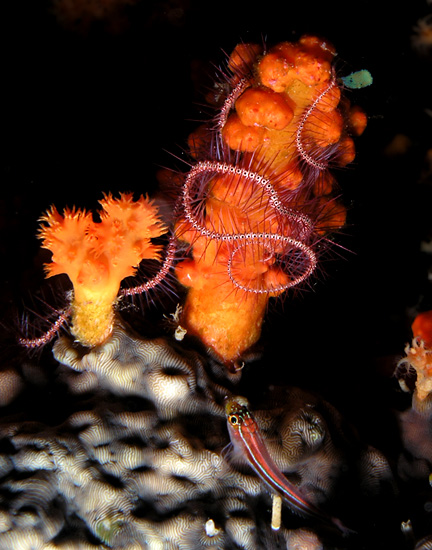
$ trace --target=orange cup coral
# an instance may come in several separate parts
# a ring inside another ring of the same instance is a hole
[[[101,344],[112,332],[114,320],[114,305],[117,299],[121,281],[126,277],[134,275],[136,268],[143,259],[160,259],[161,247],[152,243],[151,239],[159,236],[166,232],[166,228],[159,218],[157,208],[146,198],[142,196],[135,202],[131,194],[120,194],[120,199],[115,199],[108,193],[100,203],[103,209],[99,212],[100,222],[93,222],[92,213],[73,209],[65,209],[62,216],[53,206],[41,219],[42,225],[39,234],[43,247],[52,251],[52,262],[45,266],[48,277],[63,273],[67,274],[73,285],[72,312],[72,323],[71,332],[81,344],[91,346]]]
[[[297,43],[283,42],[265,53],[256,45],[242,44],[235,49],[228,62],[232,74],[229,82],[231,89],[227,94],[216,118],[216,129],[209,137],[201,128],[190,137],[191,153],[198,161],[185,178],[182,193],[182,213],[176,225],[176,236],[190,245],[192,257],[177,264],[176,273],[181,283],[189,288],[181,322],[189,332],[198,336],[225,363],[232,365],[241,359],[243,353],[259,339],[264,315],[269,299],[308,279],[317,267],[317,244],[331,231],[338,230],[345,222],[345,208],[332,197],[335,181],[327,168],[348,164],[356,154],[351,135],[360,135],[366,126],[366,117],[342,98],[341,89],[332,64],[335,53],[333,46],[316,37],[304,36]]]

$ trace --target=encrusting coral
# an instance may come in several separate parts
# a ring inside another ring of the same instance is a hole
[[[71,332],[80,343],[87,346],[99,345],[112,333],[114,321],[114,305],[117,299],[121,281],[125,278],[134,274],[142,259],[160,259],[162,247],[151,242],[152,238],[159,237],[168,230],[159,219],[157,209],[148,199],[141,196],[137,201],[133,201],[133,194],[120,194],[119,200],[109,194],[99,201],[103,209],[99,213],[100,221],[95,223],[91,212],[65,209],[62,216],[53,206],[41,219],[43,223],[39,235],[42,241],[42,247],[50,250],[53,254],[52,261],[45,266],[48,277],[63,273],[67,274],[73,285],[73,295],[71,305],[71,313],[72,321]]]
[[[332,166],[344,166],[354,160],[355,152],[351,135],[361,135],[366,125],[366,116],[360,109],[351,107],[341,94],[341,86],[332,65],[336,50],[329,43],[313,36],[303,36],[297,43],[283,42],[265,52],[257,45],[241,44],[233,51],[228,62],[228,90],[215,118],[215,129],[200,128],[188,138],[192,157],[197,161],[184,180],[176,232],[178,238],[190,245],[192,257],[177,264],[176,276],[189,289],[181,322],[189,332],[196,335],[226,364],[235,368],[245,351],[259,339],[264,315],[270,297],[277,296],[307,280],[315,271],[318,261],[317,245],[345,223],[345,209],[333,196],[335,181],[329,170]]]

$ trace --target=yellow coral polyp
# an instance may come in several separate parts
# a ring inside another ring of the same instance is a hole
[[[72,306],[72,332],[78,341],[84,345],[91,346],[100,344],[111,334],[114,321],[114,308],[121,282],[124,278],[133,275],[142,259],[159,259],[161,248],[150,241],[166,232],[166,226],[159,220],[157,208],[146,198],[142,196],[135,202],[131,193],[125,193],[115,200],[110,193],[100,201],[103,210],[99,212],[100,222],[95,222],[90,212],[65,209],[62,216],[53,206],[41,219],[44,224],[41,228],[39,234],[43,247],[52,251],[52,262],[45,266],[48,277],[63,273],[67,274],[74,287]]]

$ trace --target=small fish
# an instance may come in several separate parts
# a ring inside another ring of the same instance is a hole
[[[340,520],[327,514],[306,500],[302,495],[300,489],[291,483],[284,475],[271,457],[266,447],[258,426],[249,409],[249,403],[244,397],[238,396],[227,399],[225,408],[229,433],[233,445],[239,447],[258,476],[263,480],[273,493],[280,495],[289,505],[292,510],[306,516],[312,517],[324,522],[333,524],[345,535],[354,532],[342,524]]]
[[[344,77],[341,77],[342,82],[347,88],[354,89],[360,89],[369,86],[373,83],[373,78],[371,74],[368,70],[359,70],[348,75]]]

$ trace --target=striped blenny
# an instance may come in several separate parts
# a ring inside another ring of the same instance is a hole
[[[340,520],[327,514],[311,503],[302,495],[301,490],[290,482],[280,470],[268,452],[259,428],[249,408],[249,403],[245,397],[237,396],[227,399],[225,407],[228,428],[231,440],[235,447],[239,448],[255,472],[266,484],[270,488],[271,492],[280,495],[288,504],[291,510],[305,516],[311,517],[323,522],[333,524],[345,535],[353,532],[342,524]]]

